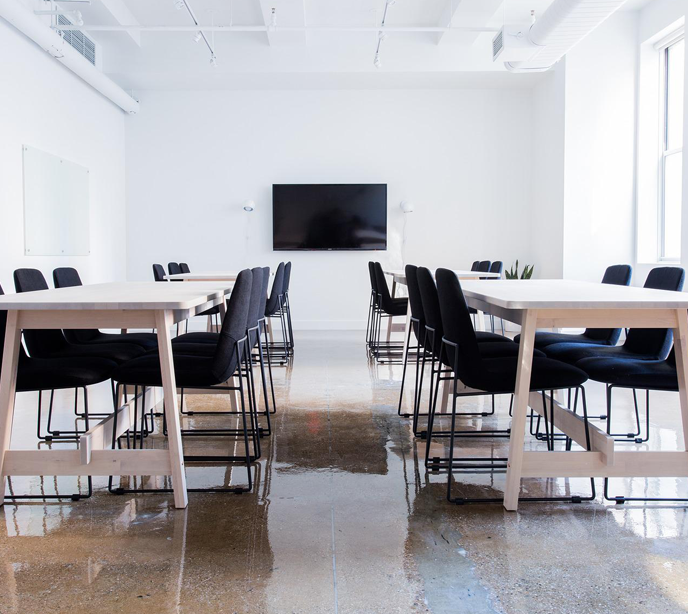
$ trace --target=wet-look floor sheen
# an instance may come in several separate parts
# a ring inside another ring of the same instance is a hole
[[[616,505],[602,500],[579,503],[523,503],[517,513],[506,512],[500,504],[452,506],[445,499],[445,475],[427,475],[423,467],[424,442],[414,441],[408,420],[396,416],[401,367],[369,364],[361,333],[311,333],[297,335],[298,350],[292,368],[275,370],[278,407],[272,439],[263,439],[263,458],[256,468],[257,485],[253,493],[240,495],[191,493],[188,509],[175,511],[171,495],[109,495],[105,479],[94,480],[94,497],[76,502],[6,504],[0,513],[0,612],[55,612],[400,613],[669,613],[688,612],[688,510],[676,505]],[[649,449],[675,449],[682,445],[677,395],[654,393]],[[688,497],[686,479],[612,480],[611,494]],[[19,394],[13,445],[16,449],[35,447],[36,394]],[[504,486],[504,473],[459,474],[457,487],[468,496],[498,496]],[[75,478],[12,479],[12,492],[71,493],[80,485]],[[524,480],[529,495],[586,494],[590,480]],[[187,465],[189,487],[232,484],[233,471],[222,465],[198,467]],[[464,427],[488,428],[508,426],[508,397],[498,398],[496,417],[466,419]],[[459,450],[505,456],[505,439],[460,441]],[[631,392],[615,392],[615,421],[631,423]],[[230,402],[224,397],[199,395],[185,399],[188,408],[223,408]],[[56,419],[65,429],[73,420],[73,396],[61,393]],[[194,438],[184,441],[187,451],[197,447],[224,452],[229,441]],[[588,384],[590,415],[603,413],[604,388]],[[490,404],[488,399],[462,399],[460,407],[466,411]],[[91,411],[109,399],[107,385],[92,396]],[[164,446],[164,438],[153,435],[146,446]],[[529,438],[528,446],[544,446]],[[246,475],[236,468],[238,481]]]

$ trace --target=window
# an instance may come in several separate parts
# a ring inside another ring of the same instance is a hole
[[[680,260],[681,253],[682,167],[684,84],[685,39],[676,37],[660,48],[662,75],[661,108],[661,150],[659,186],[659,209],[660,251],[659,255],[661,260]]]

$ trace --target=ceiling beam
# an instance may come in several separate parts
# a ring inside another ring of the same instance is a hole
[[[482,31],[494,31],[498,30],[487,26],[503,4],[503,0],[447,0],[448,7],[447,16],[440,25],[445,26],[454,26],[438,33],[436,41],[438,45],[447,43],[463,45],[472,45]]]
[[[306,44],[306,33],[302,30],[284,30],[283,27],[288,26],[295,28],[306,26],[305,5],[305,0],[260,0],[260,7],[266,29],[267,42],[271,46],[300,46]],[[276,24],[273,28],[273,8],[275,12],[274,17]]]
[[[118,24],[137,24],[139,23],[134,16],[123,0],[100,0],[100,4],[111,14]],[[140,31],[130,30],[127,33],[136,45],[140,47],[141,45],[141,38]]]

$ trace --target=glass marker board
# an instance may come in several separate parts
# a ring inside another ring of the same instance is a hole
[[[89,172],[86,168],[35,148],[23,145],[24,220],[25,255],[53,256],[58,255],[88,255],[90,251]]]

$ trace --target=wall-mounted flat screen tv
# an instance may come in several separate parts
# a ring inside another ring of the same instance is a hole
[[[273,184],[273,250],[385,250],[387,246],[387,184]]]

